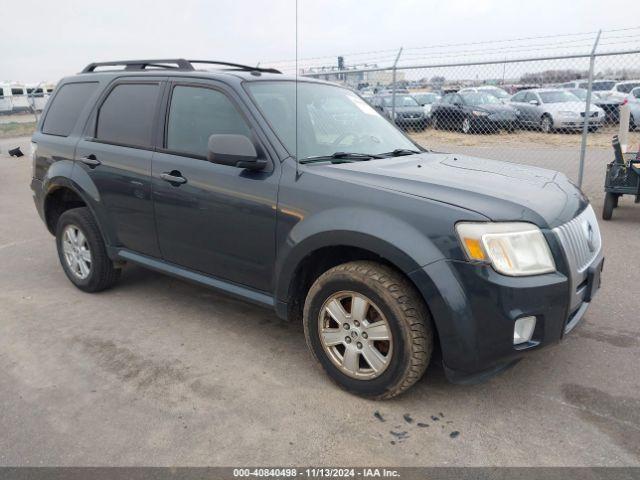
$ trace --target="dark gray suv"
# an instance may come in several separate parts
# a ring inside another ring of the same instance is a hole
[[[128,262],[208,286],[274,310],[283,319],[302,320],[309,349],[331,378],[347,390],[367,397],[389,398],[402,392],[421,378],[437,345],[450,380],[469,383],[506,368],[529,351],[559,341],[581,320],[598,287],[603,258],[598,223],[586,198],[564,175],[548,170],[423,150],[351,90],[323,82],[284,76],[275,71],[234,64],[173,59],[90,64],[79,74],[60,81],[33,136],[33,177],[31,185],[37,210],[56,240],[61,265],[70,281],[83,291],[96,292],[112,286]],[[213,71],[195,70],[195,63],[216,67]]]

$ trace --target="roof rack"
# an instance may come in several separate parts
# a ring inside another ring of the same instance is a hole
[[[90,73],[95,72],[98,67],[107,67],[124,66],[126,70],[168,69],[184,71],[195,71],[193,64],[204,64],[217,65],[225,67],[229,67],[230,70],[249,71],[280,74],[280,71],[272,68],[263,68],[234,63],[211,60],[163,59],[149,59],[145,60],[129,60],[91,63],[84,68],[81,73]]]

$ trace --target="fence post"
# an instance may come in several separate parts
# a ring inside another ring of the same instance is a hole
[[[396,67],[402,52],[403,47],[401,47],[395,59],[392,69],[392,109],[391,120],[396,124],[395,112],[396,100],[396,71],[397,71]]]
[[[585,114],[582,134],[578,178],[578,186],[582,188],[584,169],[584,165],[586,152],[587,138],[589,129],[590,117],[590,110],[592,94],[592,85],[593,81],[596,51],[602,30],[599,30],[596,37],[590,56],[590,64],[588,78],[588,84],[585,109]]]

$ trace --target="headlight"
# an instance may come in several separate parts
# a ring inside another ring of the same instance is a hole
[[[489,114],[489,113],[482,111],[477,110],[473,110],[472,113],[474,116],[478,116],[482,117],[490,115]]]
[[[521,222],[483,223],[468,223],[464,222],[456,225],[456,230],[463,248],[469,260],[490,263],[497,272],[512,276],[521,276],[541,274],[555,271],[555,263],[547,242],[539,228],[533,224]]]
[[[575,117],[579,115],[575,112],[571,111],[560,111],[557,113],[561,116],[570,117]]]

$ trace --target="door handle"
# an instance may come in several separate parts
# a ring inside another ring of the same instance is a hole
[[[79,160],[83,163],[91,168],[94,168],[102,164],[101,163],[101,162],[97,159],[95,155],[92,154],[85,157],[81,157]]]
[[[179,171],[174,170],[174,171],[162,173],[160,176],[160,178],[172,184],[177,185],[183,184],[187,182],[187,179],[183,177]]]

